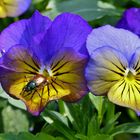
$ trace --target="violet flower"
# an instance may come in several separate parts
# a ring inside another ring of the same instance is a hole
[[[129,9],[128,9],[124,12],[122,17],[118,22],[116,26],[117,28],[121,28],[126,29],[138,35],[139,37],[140,35],[140,8],[131,8]]]
[[[1,58],[1,62],[0,73],[1,84],[4,90],[11,96],[19,99],[23,101],[26,105],[28,111],[34,115],[39,115],[49,101],[56,100],[62,98],[64,101],[73,102],[78,100],[87,93],[88,93],[88,89],[86,85],[86,80],[84,76],[85,67],[87,63],[88,58],[88,54],[86,49],[85,44],[87,37],[91,30],[91,28],[85,20],[80,17],[80,16],[68,13],[64,13],[56,17],[52,23],[49,18],[48,18],[39,14],[39,12],[35,12],[35,13],[30,19],[26,20],[22,20],[12,24],[3,31],[0,36],[0,47],[3,53],[5,52]]]
[[[107,95],[110,101],[111,101],[116,104],[126,107],[128,107],[134,110],[139,114],[140,110],[140,39],[138,36],[127,30],[115,28],[108,25],[101,27],[93,30],[89,36],[88,35],[87,44],[87,48],[90,55],[90,60],[86,69],[86,77],[88,81],[88,86],[92,93],[96,95]]]

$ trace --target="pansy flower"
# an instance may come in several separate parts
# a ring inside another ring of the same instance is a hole
[[[108,25],[101,27],[93,30],[89,36],[88,35],[87,44],[87,48],[90,55],[90,59],[88,65],[86,69],[86,77],[88,81],[88,86],[92,93],[96,95],[107,95],[110,101],[111,101],[116,104],[126,107],[128,107],[134,110],[138,113],[140,112],[140,40],[138,36],[127,30],[115,28]]]
[[[134,33],[138,35],[139,37],[140,35],[140,8],[132,8],[128,9],[124,12],[122,17],[118,22],[116,26],[118,28],[123,28],[129,30]]]
[[[62,98],[64,101],[73,102],[78,100],[89,91],[86,85],[86,81],[84,77],[84,73],[88,58],[88,54],[86,49],[85,44],[87,37],[91,30],[91,28],[85,20],[80,17],[80,16],[68,13],[64,13],[56,17],[52,23],[48,18],[43,16],[38,13],[40,12],[36,12],[30,19],[26,20],[22,20],[15,23],[6,28],[0,35],[0,41],[2,53],[1,61],[0,74],[1,84],[4,90],[11,96],[21,100],[24,102],[29,112],[35,115],[39,115],[49,101],[58,99]]]
[[[28,8],[31,2],[31,0],[0,0],[0,18],[11,17],[15,17],[20,15],[25,12]]]

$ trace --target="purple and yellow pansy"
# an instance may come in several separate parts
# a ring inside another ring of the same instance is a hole
[[[91,28],[85,20],[80,17],[80,16],[68,13],[64,13],[58,16],[52,21],[47,17],[43,16],[38,12],[36,11],[33,16],[29,19],[16,22],[12,24],[3,31],[0,36],[0,45],[1,51],[3,55],[0,59],[0,76],[2,88],[11,96],[21,100],[25,103],[28,111],[32,114],[37,116],[42,111],[49,101],[53,100],[62,99],[69,102],[73,102],[78,100],[87,93],[88,93],[88,89],[86,84],[86,80],[84,76],[85,67],[87,63],[88,59],[88,53],[85,45],[86,43],[87,35],[91,32]]]
[[[140,38],[136,35],[129,31],[124,29],[120,29],[112,27],[112,26],[107,25],[93,30],[89,36],[88,35],[87,44],[87,48],[90,55],[90,59],[88,65],[86,69],[86,77],[88,82],[88,86],[91,91],[96,95],[107,95],[110,101],[111,101],[116,104],[126,107],[128,107],[134,110],[139,114],[140,110]]]

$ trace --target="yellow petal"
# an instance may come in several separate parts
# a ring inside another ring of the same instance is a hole
[[[37,87],[33,90],[28,92],[26,91],[21,92],[20,95],[20,99],[24,101],[27,107],[28,111],[34,115],[39,115],[41,111],[42,111],[49,101],[58,99],[70,93],[70,91],[66,85],[61,83],[59,83],[59,85],[52,83],[53,84],[42,85],[38,87]],[[23,88],[24,87],[20,88],[23,89]]]
[[[6,9],[2,6],[0,4],[0,18],[5,18],[7,15]]]
[[[124,79],[121,80],[114,85],[109,91],[108,96],[109,100],[116,104],[120,105],[121,106],[128,107],[136,111],[137,112],[139,112],[140,110],[140,82],[138,81],[132,80],[134,81],[127,81]]]
[[[84,70],[87,60],[85,56],[77,53],[72,49],[68,49],[68,48],[65,50],[61,50],[61,53],[58,53],[57,56],[54,57],[52,61],[51,69],[53,77],[56,78],[56,82],[59,84],[60,83],[64,84],[70,91],[69,95],[66,96],[65,93],[63,92],[60,94],[65,95],[63,98],[66,101],[73,102],[78,100],[87,93],[88,90],[86,85],[86,81],[84,75]]]

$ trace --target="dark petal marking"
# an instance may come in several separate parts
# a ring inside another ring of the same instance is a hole
[[[21,61],[25,63],[23,64],[25,64],[34,70],[38,72],[38,69],[29,64],[25,61]]]
[[[44,86],[43,86],[41,94],[41,98],[43,96],[44,90]]]
[[[76,85],[77,83],[70,83],[70,82],[66,82],[59,79],[62,83],[65,83],[65,84],[70,84],[72,87],[77,89],[77,87],[75,86],[74,85]],[[73,85],[73,84],[75,84]]]
[[[134,69],[135,69],[136,73],[139,69],[140,71],[140,67],[138,67],[139,63],[139,60],[138,60],[136,65]]]
[[[139,62],[138,60],[135,66],[136,67],[132,67],[136,70],[139,63]]]
[[[32,100],[34,96],[36,92],[36,90],[34,90],[34,92],[32,94],[30,99]],[[34,101],[32,101],[32,102],[33,102]]]
[[[131,102],[130,93],[130,88],[131,88],[129,84],[128,85],[128,92],[127,90],[128,94],[130,103]]]
[[[20,59],[14,59],[14,61],[19,61],[25,64],[37,72],[38,72],[38,69],[27,63],[27,62]]]
[[[57,71],[70,62],[71,61],[68,61],[64,63],[56,69],[51,71],[54,73]]]
[[[50,91],[49,84],[45,85],[47,86],[48,96],[50,96]]]
[[[130,85],[133,93],[135,93],[132,85]],[[136,105],[137,107],[137,102],[135,94],[134,95]],[[135,85],[134,84],[134,86],[135,86]]]
[[[22,72],[28,74],[37,75],[38,73],[30,71],[26,69],[24,69],[28,72]]]
[[[124,76],[124,74],[117,72],[114,70],[108,69],[110,68],[102,67],[104,68],[117,74],[121,76]]]
[[[51,84],[51,85],[58,95],[58,91],[52,83]]]
[[[68,71],[69,72],[64,72],[58,73],[60,72],[55,73],[54,76],[59,76],[65,74],[72,73]]]
[[[136,72],[140,70],[140,67],[135,70]]]
[[[122,69],[114,63],[108,59],[107,58],[103,58],[106,60],[110,62],[117,68],[122,72],[125,72],[125,69],[123,65],[123,67],[124,69]],[[121,64],[119,59],[119,62],[122,66],[122,62]]]
[[[40,68],[37,62],[33,59],[32,60],[35,66],[39,69],[40,69]]]
[[[30,95],[30,93],[31,95],[33,91],[26,92],[24,88],[23,91],[24,89],[23,93],[22,91],[20,95],[25,98],[26,97]],[[24,93],[28,93],[26,94],[24,96]]]
[[[109,80],[101,78],[99,74],[98,76],[95,77],[97,77],[101,80],[103,81],[110,82],[117,82],[118,80],[119,79],[115,80]],[[94,80],[92,81],[97,81],[95,80]]]
[[[124,91],[126,87],[126,83],[124,85],[125,80],[124,82],[124,79],[123,81],[119,86],[119,87],[122,86],[124,83],[123,91],[122,89],[121,98],[122,98]]]
[[[109,68],[101,66],[103,67],[100,68],[103,68],[113,72],[121,76],[125,76],[121,73],[119,72],[117,72],[114,70],[109,69]],[[97,66],[97,64],[94,65],[98,67],[100,66]]]
[[[53,66],[53,61],[51,65],[51,70],[53,70],[55,67],[57,67],[57,65],[66,57],[64,56]],[[52,66],[53,66],[53,67]]]
[[[42,98],[39,92],[37,91],[39,90],[35,90],[40,98]]]
[[[135,82],[139,85],[140,85],[140,82],[139,84],[137,79]]]
[[[52,78],[52,82],[57,85],[63,89],[65,88],[61,86],[63,85],[58,84],[55,80],[53,80]]]
[[[124,72],[126,69],[119,59],[118,60],[118,56],[117,58],[115,54],[115,58],[116,57],[123,68]]]
[[[140,91],[134,83],[134,85],[135,87],[140,94]]]

